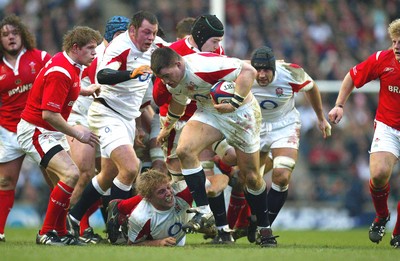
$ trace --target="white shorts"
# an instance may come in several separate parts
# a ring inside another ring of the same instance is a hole
[[[89,116],[85,115],[84,115],[78,112],[72,111],[69,117],[68,118],[68,124],[72,126],[79,125],[85,126],[85,127],[89,128],[89,125],[87,117]]]
[[[0,127],[0,163],[4,163],[9,162],[18,158],[24,155],[25,155],[25,153],[22,149],[17,140],[17,134],[6,129],[1,126]]]
[[[170,133],[170,134],[166,142],[162,144],[162,148],[164,153],[164,156],[169,159],[176,158],[178,158],[176,154],[176,150],[178,142],[182,132],[183,127],[186,125],[187,121],[182,121],[180,120],[175,123],[174,128]],[[160,124],[163,125],[165,121],[166,117],[160,117]]]
[[[379,152],[383,151],[393,153],[398,159],[400,154],[400,131],[393,128],[381,122],[375,120],[375,129],[373,138],[370,150],[370,153]]]
[[[56,131],[51,131],[37,126],[25,121],[22,118],[17,127],[17,138],[18,142],[23,150],[38,164],[46,168],[49,162],[53,156],[62,150],[69,151],[70,148],[66,138],[66,135],[60,132]]]
[[[88,116],[88,120],[90,128],[95,134],[99,136],[100,142],[100,146],[101,156],[105,158],[110,158],[111,152],[118,147],[124,145],[134,145],[136,122],[135,124],[135,119],[129,120],[122,116],[118,113],[98,102],[94,101],[91,105],[89,109]]]
[[[77,100],[76,100],[74,104],[70,115],[68,119],[68,124],[72,125],[73,126],[78,125],[82,125],[86,127],[89,127],[88,121],[87,116],[88,118],[88,110],[93,100],[93,96],[79,96]]]
[[[198,108],[193,116],[188,121],[195,120],[211,126],[218,130],[223,134],[230,145],[246,153],[253,153],[258,151],[260,147],[260,135],[261,115],[260,108],[254,96],[250,102],[239,107],[236,111],[229,113],[220,113],[213,111],[209,111],[202,108]]]
[[[280,148],[288,148],[299,149],[301,122],[298,113],[291,112],[280,120],[276,122],[261,122],[260,141],[260,151],[265,152],[271,151],[271,149]]]

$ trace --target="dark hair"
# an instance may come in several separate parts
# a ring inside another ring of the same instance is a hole
[[[192,17],[186,17],[179,21],[176,26],[176,36],[181,39],[185,37],[186,35],[190,35],[192,27],[196,19]]]
[[[132,17],[130,25],[133,25],[135,29],[138,29],[142,24],[144,20],[147,20],[150,24],[154,25],[158,25],[159,24],[157,18],[153,13],[146,11],[138,11],[140,12],[136,12]]]
[[[181,58],[182,60],[181,56],[172,49],[168,47],[164,47],[162,48],[158,48],[152,53],[151,58],[151,68],[155,75],[159,74],[162,69],[165,68],[172,66],[175,62],[180,60]]]
[[[36,41],[34,35],[30,32],[29,31],[26,25],[22,22],[20,18],[14,14],[10,14],[0,21],[0,34],[2,29],[5,25],[11,25],[15,27],[19,32],[21,36],[22,44],[27,50],[31,50],[35,48],[36,46]],[[4,50],[4,49],[1,43],[0,46],[0,55],[2,58]]]

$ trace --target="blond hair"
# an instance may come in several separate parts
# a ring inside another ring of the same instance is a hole
[[[155,188],[162,184],[169,183],[170,181],[170,177],[163,173],[159,171],[153,169],[149,169],[146,171],[139,175],[136,181],[136,189],[138,193],[139,194],[145,198],[149,198],[151,197],[153,193]]]
[[[389,24],[388,28],[388,32],[390,36],[392,39],[395,38],[400,37],[400,19],[396,19]]]

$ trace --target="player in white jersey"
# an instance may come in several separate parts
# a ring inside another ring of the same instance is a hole
[[[78,234],[79,222],[87,209],[111,188],[110,199],[121,198],[128,198],[132,196],[132,185],[138,173],[140,162],[133,147],[136,129],[135,119],[140,116],[140,108],[142,100],[151,79],[151,71],[149,67],[151,54],[156,47],[154,43],[158,28],[158,20],[154,14],[144,11],[139,11],[133,15],[127,31],[114,39],[106,49],[97,74],[98,81],[101,85],[101,92],[91,105],[89,109],[89,125],[100,138],[101,162],[101,172],[93,178],[91,182],[86,186],[81,198],[71,210],[69,215],[75,235]],[[116,165],[118,170],[117,175],[114,170]]]
[[[275,57],[271,48],[264,46],[254,51],[251,60],[252,66],[257,69],[257,75],[256,79],[257,83],[253,86],[252,91],[260,106],[262,115],[262,122],[260,136],[261,143],[260,152],[261,173],[267,174],[272,168],[272,183],[271,188],[268,193],[268,214],[269,220],[272,225],[280,210],[286,201],[291,174],[297,161],[300,138],[300,128],[301,126],[300,115],[295,106],[295,95],[301,91],[305,94],[313,109],[317,118],[318,126],[322,133],[324,139],[331,135],[331,127],[324,115],[319,89],[314,80],[297,64],[287,63],[283,61],[275,61]],[[272,158],[268,157],[272,154]]]
[[[98,146],[93,147],[89,145],[80,142],[72,137],[67,137],[70,148],[71,157],[77,165],[80,171],[80,176],[77,184],[71,197],[71,207],[80,199],[83,190],[94,176],[96,169],[100,172],[100,154]],[[112,40],[120,34],[126,31],[130,21],[127,17],[121,16],[112,16],[107,22],[105,27],[104,38],[101,44],[96,47],[96,59],[83,71],[81,82],[81,92],[87,89],[100,88],[96,76],[96,72],[102,59],[105,49]],[[89,107],[93,101],[94,96],[86,96],[80,95],[74,104],[70,115],[68,119],[68,123],[78,129],[85,128],[89,128],[88,117],[88,111]],[[91,214],[97,210],[101,203],[99,199],[94,205],[90,207],[82,219],[80,229],[80,239],[86,242],[97,243],[101,241],[101,237],[97,234],[95,234],[89,224],[89,218]]]
[[[139,176],[137,182],[138,197],[143,197],[131,212],[128,222],[128,244],[134,245],[161,246],[182,246],[185,244],[186,234],[181,227],[189,220],[188,214],[186,212],[191,206],[193,199],[184,181],[175,182],[171,184],[169,176],[154,170],[149,170]]]
[[[187,55],[182,57],[170,48],[161,48],[154,51],[151,58],[151,66],[153,73],[169,86],[172,97],[168,110],[167,119],[158,137],[160,144],[168,138],[169,133],[184,111],[186,105],[192,99],[196,100],[198,108],[195,113],[189,120],[181,134],[176,151],[182,165],[182,173],[196,203],[197,214],[185,225],[183,229],[195,231],[214,222],[214,218],[210,209],[204,185],[205,181],[205,174],[198,157],[201,151],[215,142],[226,137],[228,143],[235,147],[241,178],[245,180],[246,192],[246,197],[253,211],[257,216],[259,241],[259,245],[263,247],[269,247],[268,241],[274,237],[268,221],[267,210],[267,196],[266,185],[259,172],[259,149],[260,141],[259,134],[261,119],[260,108],[250,90],[256,76],[256,70],[248,64],[236,58],[230,58],[210,53],[198,53]],[[235,93],[230,103],[218,104],[213,104],[210,97],[210,89],[218,80],[236,81]]]

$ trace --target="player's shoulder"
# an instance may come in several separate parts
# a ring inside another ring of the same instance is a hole
[[[138,203],[131,212],[130,217],[131,218],[139,223],[147,222],[147,221],[151,215],[153,208],[149,202],[147,200],[143,199],[138,202]]]
[[[389,49],[391,50],[384,50],[378,51],[374,53],[370,56],[370,60],[371,59],[378,61],[383,61],[389,59],[393,59],[394,57],[394,55],[393,50]]]
[[[27,56],[32,57],[36,59],[39,59],[43,61],[45,60],[49,60],[51,57],[49,53],[43,50],[38,50],[40,49],[32,48],[34,49],[27,50],[24,55]]]
[[[286,74],[290,74],[288,75],[295,73],[295,74],[304,73],[304,71],[303,67],[295,63],[291,63],[283,61],[284,60],[278,60],[280,61],[276,61],[276,69],[277,71],[286,72]]]

